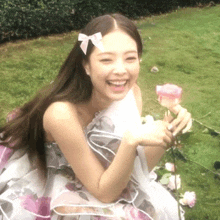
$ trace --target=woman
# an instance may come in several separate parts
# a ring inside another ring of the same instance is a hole
[[[191,117],[187,110],[179,106],[171,110],[178,116],[175,120],[169,115],[162,121],[158,120],[149,126],[141,126],[140,118],[142,102],[140,90],[136,83],[139,72],[142,49],[141,38],[134,24],[124,16],[116,14],[101,16],[92,20],[79,34],[79,38],[63,65],[57,77],[53,83],[39,93],[33,100],[21,107],[16,117],[5,125],[0,131],[2,135],[2,149],[9,154],[3,153],[4,162],[2,164],[0,193],[0,209],[4,219],[130,219],[178,219],[177,203],[169,193],[152,179],[149,173],[173,142],[173,132],[178,133],[189,125]]]

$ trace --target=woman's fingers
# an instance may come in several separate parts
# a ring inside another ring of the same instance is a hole
[[[163,142],[158,146],[162,147],[167,150],[171,145],[172,147],[172,144],[171,144],[174,140],[172,133],[168,130],[165,132],[165,134],[163,138]]]
[[[171,124],[175,127],[174,133],[173,131],[173,136],[174,136],[185,128],[191,127],[191,114],[184,110],[185,111],[181,111],[178,116],[176,120],[173,120],[175,121]]]
[[[190,119],[188,123],[187,122],[187,126],[182,130],[182,133],[186,133],[192,126],[192,119]]]
[[[171,123],[174,119],[174,118],[171,114],[169,110],[165,112],[165,115],[163,121],[166,122]]]
[[[168,137],[170,136],[165,136],[167,137],[164,137],[164,144],[165,146],[169,145],[172,141],[172,138]]]
[[[165,122],[164,121],[165,125],[164,132],[164,136],[163,140],[164,140],[165,147],[170,144],[173,140],[174,138],[172,133],[168,128],[170,124]]]
[[[172,109],[170,109],[173,113],[177,114],[177,117],[175,119],[172,115],[168,109],[168,112],[165,112],[165,116],[164,117],[163,122],[169,123],[168,127],[167,127],[169,131],[173,132],[173,136],[174,136],[178,135],[176,134],[182,131],[182,133],[184,133],[188,131],[192,126],[192,121],[191,114],[184,108],[179,105],[172,107]]]
[[[171,124],[172,124],[173,127],[177,127],[181,122],[184,118],[187,112],[188,111],[184,108],[182,108],[178,114],[176,118],[176,119],[173,120]]]
[[[169,125],[171,124],[169,124],[166,129],[165,132],[166,136],[169,137],[169,138],[172,142],[173,137],[173,133],[172,132],[169,128]]]
[[[171,111],[176,115],[178,115],[181,110],[183,109],[181,105],[177,104],[179,105],[176,105],[168,109]]]
[[[190,129],[192,125],[192,121],[191,114],[184,108],[180,106],[182,105],[177,105],[173,107],[172,107],[171,111],[177,115],[177,116],[175,119],[171,119],[172,116],[168,114],[165,118],[167,122],[171,123],[170,124],[168,127],[169,130],[172,131],[174,136],[181,131],[184,133]]]

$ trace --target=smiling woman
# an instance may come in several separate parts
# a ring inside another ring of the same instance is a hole
[[[15,116],[0,129],[1,140],[0,153],[0,211],[3,220],[30,219],[72,219],[143,219],[174,220],[178,219],[177,201],[160,185],[156,183],[149,172],[153,169],[173,140],[172,131],[168,129],[173,117],[169,116],[165,117],[163,121],[158,121],[142,127],[140,117],[142,105],[141,92],[136,83],[139,72],[140,59],[142,52],[142,42],[136,27],[128,18],[118,14],[106,15],[94,19],[81,31],[79,38],[60,70],[58,75],[54,82],[39,92],[34,99],[19,108]],[[175,129],[179,129],[178,124],[185,127],[189,121],[184,120],[185,112],[177,116]]]

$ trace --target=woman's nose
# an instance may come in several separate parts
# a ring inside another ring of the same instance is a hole
[[[122,60],[118,60],[115,64],[114,71],[112,72],[119,74],[124,74],[126,71],[125,64]]]

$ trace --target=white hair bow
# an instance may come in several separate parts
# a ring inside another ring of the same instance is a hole
[[[88,36],[84,34],[80,33],[78,37],[78,41],[82,41],[81,45],[80,46],[84,53],[85,54],[86,54],[89,40],[91,40],[94,46],[95,46],[101,50],[102,51],[104,51],[104,48],[102,42],[101,43],[102,36],[101,32],[97,32],[99,33],[96,33],[92,35]]]

